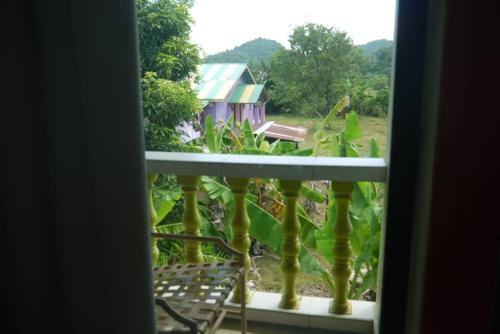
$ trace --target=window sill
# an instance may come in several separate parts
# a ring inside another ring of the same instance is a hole
[[[300,307],[298,310],[283,310],[278,307],[281,298],[281,294],[277,293],[261,292],[253,292],[251,303],[247,305],[247,317],[249,321],[278,324],[307,328],[335,330],[333,331],[369,334],[373,333],[373,325],[375,309],[375,303],[367,301],[358,301],[352,300],[352,315],[334,315],[329,313],[330,298],[301,296]],[[231,298],[228,298],[225,305],[226,309],[239,313],[239,305],[230,303]],[[226,316],[230,318],[240,316],[232,312]]]

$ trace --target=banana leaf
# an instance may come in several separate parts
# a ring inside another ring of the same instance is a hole
[[[219,199],[223,201],[224,206],[227,206],[230,202],[234,200],[231,190],[227,187],[211,177],[203,176],[201,180],[201,187],[207,194],[211,199]]]
[[[271,151],[271,147],[268,141],[264,140],[261,143],[260,141],[259,149],[266,152],[270,152]]]
[[[283,239],[283,235],[280,221],[271,215],[265,210],[248,198],[246,199],[247,211],[251,222],[249,232],[250,236],[264,244],[275,252],[276,254],[281,255],[282,253],[281,247]],[[210,177],[202,177],[202,186],[207,192],[210,198],[222,200],[226,205],[230,205],[229,201],[233,201],[233,197],[229,188]],[[299,260],[302,271],[318,275],[323,277],[325,270],[302,244],[299,254]],[[308,231],[313,228],[309,224],[315,225],[311,222],[306,222],[304,225],[300,219],[304,231]],[[311,233],[301,233],[301,237],[310,237]]]
[[[200,147],[191,145],[185,145],[181,147],[181,151],[183,152],[194,153],[203,153],[203,151]]]
[[[260,146],[265,140],[265,132],[261,132],[256,138],[255,140],[256,144],[257,147],[261,147]]]
[[[251,223],[249,232],[251,237],[259,241],[269,247],[278,255],[282,256],[282,248],[283,236],[281,224],[277,219],[251,201],[247,201],[247,208]],[[321,276],[325,270],[304,246],[301,239],[301,247],[299,253],[299,257],[300,269],[301,271]]]
[[[271,144],[270,143],[270,147],[269,151],[274,154],[274,150],[275,151],[277,146],[282,142],[279,139],[275,141]]]
[[[284,155],[295,156],[311,156],[313,152],[313,150],[312,148],[308,148],[306,149],[299,149],[285,153]]]
[[[223,140],[226,134],[231,130],[231,126],[233,123],[233,115],[231,114],[228,119],[225,123],[223,127],[217,134],[217,139],[216,141],[218,149],[218,152],[222,152],[223,150]]]
[[[161,225],[156,226],[157,231],[160,233],[175,234],[179,234],[183,232],[184,231],[184,227],[182,223],[175,223],[171,224],[167,224]]]
[[[337,136],[331,136],[330,143],[329,151],[331,156],[334,157],[340,156],[340,149]]]
[[[271,147],[271,153],[275,155],[283,155],[296,150],[296,144],[292,142],[285,142],[277,141],[275,145]]]
[[[349,106],[350,105],[350,101],[349,96],[345,96],[334,106],[333,106],[331,110],[320,124],[320,126],[318,130],[323,130],[327,128],[333,120],[335,116],[339,114],[344,108]]]
[[[313,155],[317,156],[319,152],[322,145],[327,144],[331,142],[333,136],[327,135],[326,130],[330,125],[333,121],[336,115],[342,111],[345,107],[349,106],[350,102],[348,95],[343,97],[330,111],[318,127],[313,136],[315,143],[313,149]]]
[[[200,229],[201,233],[204,235],[212,236],[220,238],[224,240],[225,238],[226,237],[230,238],[231,236],[225,236],[225,234],[218,230],[213,223],[209,221],[206,217],[202,216],[202,223]]]
[[[245,148],[237,150],[236,150],[231,153],[235,154],[239,154],[254,155],[271,155],[271,153],[264,151],[259,148]]]
[[[209,152],[212,153],[220,153],[219,148],[217,144],[215,127],[212,120],[212,116],[208,115],[206,118],[205,123],[205,141],[208,147]]]
[[[319,228],[308,216],[300,205],[296,205],[298,210],[297,215],[299,222],[301,226],[300,238],[304,244],[310,248],[315,249],[317,248],[315,232],[319,230]]]
[[[311,188],[303,183],[301,186],[300,191],[300,195],[304,196],[307,199],[314,202],[319,203],[323,203],[326,199],[326,198],[323,194],[316,190]]]
[[[333,226],[335,222],[336,216],[336,205],[333,199],[333,193],[331,189],[328,189],[328,195],[327,215],[327,219],[325,224],[321,230],[315,231],[315,236],[317,248],[318,253],[330,263],[334,262],[333,261]]]
[[[253,131],[248,119],[246,119],[243,124],[242,127],[242,133],[244,140],[246,148],[248,148],[257,149],[257,148]]]
[[[375,158],[381,157],[380,156],[380,150],[377,141],[374,139],[370,139],[369,144],[369,146],[368,157]]]
[[[163,189],[153,188],[153,204],[157,214],[157,222],[161,222],[165,217],[173,208],[180,199],[182,195],[181,189],[178,187],[171,189]]]
[[[343,135],[345,140],[348,141],[358,139],[362,136],[357,115],[355,112],[350,112],[346,114],[345,123],[345,127],[342,132],[342,136]]]

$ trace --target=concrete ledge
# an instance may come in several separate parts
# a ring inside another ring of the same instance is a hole
[[[252,302],[247,306],[247,320],[267,323],[280,324],[308,328],[325,329],[343,332],[371,334],[373,331],[373,326],[375,306],[375,302],[359,301],[351,301],[352,305],[352,315],[345,316],[337,315],[333,315],[329,313],[329,306],[331,299],[327,298],[302,296],[299,310],[283,310],[278,307],[281,298],[281,294],[264,292],[252,292]],[[240,306],[226,301],[225,307],[230,311],[239,312]],[[238,317],[238,315],[230,312],[226,317]]]

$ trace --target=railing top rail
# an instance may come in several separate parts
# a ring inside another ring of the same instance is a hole
[[[146,151],[147,171],[151,173],[158,173],[182,175],[195,175],[250,178],[255,177],[263,177],[285,179],[316,180],[355,181],[385,182],[387,171],[385,160],[380,158],[340,158],[318,157],[282,156],[224,154],[214,154]]]

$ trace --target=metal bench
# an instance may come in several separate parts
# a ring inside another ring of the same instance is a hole
[[[213,237],[202,237],[187,235],[152,233],[152,237],[161,239],[208,242],[214,243],[231,255],[232,259],[217,262],[194,264],[190,263],[161,266],[153,269],[155,308],[158,333],[214,333],[224,318],[226,311],[222,308],[231,291],[240,281],[240,300],[245,301],[246,285],[244,271],[244,257],[242,253],[234,249],[221,239]],[[246,309],[244,301],[241,305],[241,332],[246,334]]]

